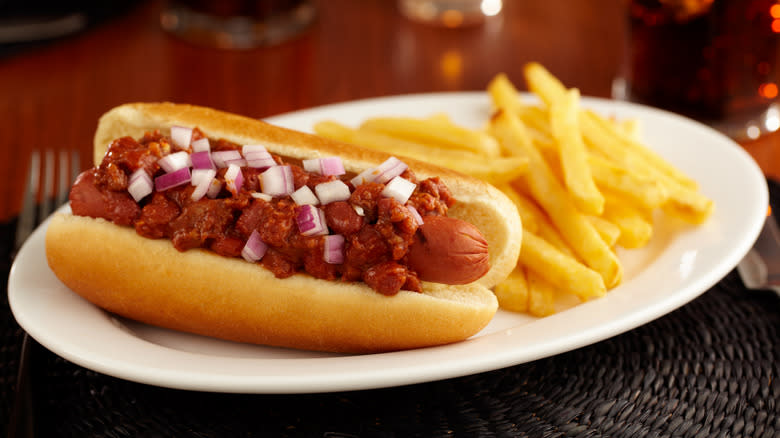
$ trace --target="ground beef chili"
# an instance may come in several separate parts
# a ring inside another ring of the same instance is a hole
[[[124,136],[113,141],[100,165],[79,177],[71,192],[71,206],[75,215],[101,217],[120,225],[134,227],[139,235],[153,239],[168,238],[179,251],[195,248],[206,248],[226,257],[240,257],[245,243],[255,229],[268,248],[260,263],[277,277],[284,278],[299,272],[305,272],[317,278],[340,281],[362,281],[381,294],[393,295],[401,289],[421,291],[421,285],[416,273],[406,266],[405,258],[418,225],[410,209],[395,199],[381,194],[385,184],[369,182],[355,187],[344,177],[351,193],[348,200],[331,202],[321,207],[330,232],[344,236],[344,262],[338,264],[326,262],[323,256],[324,236],[303,236],[296,225],[297,204],[288,196],[273,197],[255,196],[261,189],[260,176],[264,169],[241,167],[244,184],[235,194],[223,187],[217,195],[193,201],[191,196],[195,186],[189,183],[162,191],[155,191],[136,202],[128,191],[130,175],[141,167],[152,177],[163,174],[159,159],[177,150],[170,138],[156,131],[147,133],[139,140]],[[455,201],[448,189],[437,177],[419,181],[408,168],[401,176],[417,185],[406,204],[413,207],[421,215],[445,215]],[[305,185],[314,191],[315,185],[340,178],[306,171],[296,162],[273,155],[275,163],[291,165],[295,190]],[[210,140],[211,151],[240,150],[242,146],[223,140]],[[224,183],[226,169],[218,169],[216,179]],[[195,127],[192,141],[206,137]]]

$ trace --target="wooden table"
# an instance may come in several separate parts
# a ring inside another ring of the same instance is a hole
[[[392,0],[320,0],[317,22],[301,37],[276,46],[244,51],[232,51],[195,47],[165,33],[158,24],[163,1],[142,1],[122,14],[102,22],[77,35],[6,54],[0,60],[0,163],[3,188],[0,192],[0,220],[14,216],[21,206],[21,187],[32,148],[80,149],[82,168],[90,165],[92,137],[99,115],[117,104],[134,101],[174,101],[204,105],[260,118],[317,105],[385,95],[441,91],[482,90],[495,74],[504,71],[519,88],[524,89],[521,68],[528,61],[540,61],[567,85],[579,88],[584,95],[607,97],[621,57],[621,38],[624,27],[621,0],[584,0],[562,3],[546,0],[506,1],[503,14],[479,27],[455,30],[422,25],[402,18]],[[780,178],[780,136],[771,136],[747,146],[769,175]]]

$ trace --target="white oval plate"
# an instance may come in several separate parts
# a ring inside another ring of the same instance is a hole
[[[621,102],[586,98],[582,104],[610,116],[640,118],[647,144],[698,181],[704,194],[715,200],[715,213],[704,226],[672,230],[670,223],[660,222],[650,245],[640,250],[621,251],[620,257],[625,266],[625,281],[603,298],[561,310],[558,314],[542,319],[500,311],[486,329],[463,342],[445,346],[380,354],[344,355],[291,350],[233,343],[156,328],[115,317],[88,303],[60,283],[46,265],[43,223],[21,250],[11,270],[8,287],[10,304],[17,322],[46,348],[70,361],[96,371],[132,381],[180,389],[243,393],[307,393],[366,389],[418,383],[473,374],[527,362],[595,343],[653,320],[689,302],[723,278],[748,251],[762,227],[768,202],[767,184],[758,166],[737,144],[705,126],[663,111]],[[485,92],[469,92],[396,96],[333,105],[272,117],[269,122],[310,132],[315,122],[330,118],[354,126],[366,118],[379,115],[423,116],[445,111],[457,122],[474,128],[484,125],[491,107]]]

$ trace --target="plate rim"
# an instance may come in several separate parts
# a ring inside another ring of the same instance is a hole
[[[412,366],[403,364],[403,360],[419,354],[421,350],[416,350],[347,357],[358,363],[389,359],[395,366],[392,373],[375,368],[363,370],[357,378],[336,379],[314,378],[305,379],[300,376],[224,374],[187,373],[180,370],[153,369],[113,362],[108,358],[96,358],[82,351],[73,351],[73,345],[60,344],[31,320],[19,306],[20,289],[17,263],[33,256],[33,244],[41,245],[47,222],[41,225],[22,248],[10,271],[8,287],[9,301],[13,313],[20,325],[42,344],[65,359],[99,372],[128,380],[164,387],[189,390],[244,393],[309,393],[372,389],[433,381],[484,372],[531,361],[596,343],[637,327],[669,313],[697,297],[722,279],[748,251],[761,230],[753,218],[734,250],[710,270],[719,274],[700,278],[683,291],[655,304],[660,310],[644,312],[641,318],[631,315],[621,315],[608,323],[593,327],[573,337],[563,349],[558,345],[539,345],[521,361],[516,360],[516,354],[506,350],[487,361],[480,361],[476,359]],[[393,102],[446,99],[487,100],[485,91],[466,91],[391,95],[328,104],[272,116],[264,120],[284,126],[284,120],[305,117],[319,113]],[[615,107],[613,112],[620,113],[622,107],[645,113],[657,114],[690,123],[695,127],[733,144],[749,175],[761,178],[756,195],[765,210],[768,203],[768,190],[765,178],[755,162],[744,149],[728,138],[699,123],[667,111],[628,102],[584,96],[582,105]],[[473,338],[460,343],[422,349],[423,354],[430,353],[436,357],[466,352],[476,342]],[[184,352],[149,343],[154,351],[197,359],[207,362],[220,362],[211,356],[200,357],[195,353]],[[278,371],[269,361],[279,361],[280,359],[229,358],[234,361],[266,366]],[[559,314],[543,319],[535,320],[534,324],[542,327],[553,324],[563,317]],[[309,358],[305,360],[320,363],[343,359],[343,356]],[[312,132],[310,126],[296,129]],[[522,97],[533,99],[528,93],[522,93]],[[283,361],[299,361],[299,359],[281,359]],[[584,303],[577,307],[587,306],[592,303]]]

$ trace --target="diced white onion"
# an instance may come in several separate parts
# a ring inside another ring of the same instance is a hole
[[[191,195],[192,201],[197,201],[204,197],[208,192],[216,175],[216,170],[210,169],[194,169],[192,172],[192,183],[195,187]]]
[[[360,206],[356,205],[352,205],[354,211],[360,216],[365,216],[365,214],[364,209]]]
[[[192,169],[191,174],[191,183],[193,186],[197,186],[201,184],[205,180],[210,185],[211,180],[216,177],[217,170],[211,169]]]
[[[335,180],[318,184],[315,186],[315,190],[318,200],[324,205],[332,202],[348,200],[351,195],[349,188],[345,183],[340,180]]]
[[[186,127],[173,125],[171,128],[171,140],[175,146],[181,149],[187,149],[189,148],[192,136],[192,129]]]
[[[370,168],[361,172],[350,180],[350,183],[355,187],[359,186],[363,184],[373,182],[378,174],[377,168]]]
[[[396,176],[389,182],[385,186],[381,193],[384,196],[393,198],[402,204],[405,204],[414,191],[416,184],[399,176]]]
[[[158,191],[162,191],[188,183],[191,181],[191,175],[190,170],[187,166],[183,168],[170,173],[166,173],[155,178],[155,189]]]
[[[163,157],[158,160],[158,164],[168,173],[173,172],[182,168],[190,166],[191,162],[190,160],[190,156],[187,152],[183,151],[179,151],[167,155]]]
[[[138,202],[149,194],[151,194],[154,188],[151,177],[149,175],[143,168],[140,168],[131,175],[128,186],[128,191],[136,202]]]
[[[257,230],[253,230],[241,252],[242,257],[249,262],[255,262],[261,259],[265,254],[268,248],[267,244],[262,241]]]
[[[244,181],[243,175],[239,166],[235,164],[230,164],[224,176],[226,186],[231,193],[236,194],[240,191]]]
[[[260,180],[262,192],[272,196],[283,196],[290,195],[294,190],[294,182],[291,167],[286,165],[284,166],[274,166],[269,168],[260,175]]]
[[[215,178],[211,181],[211,182],[207,191],[206,196],[212,199],[216,198],[218,196],[222,189],[223,183],[219,180]]]
[[[320,203],[317,197],[308,186],[304,185],[297,190],[292,193],[291,197],[296,204],[301,205],[316,205]]]
[[[258,192],[251,192],[250,194],[253,198],[260,199],[266,201],[270,201],[274,198],[273,197],[264,193]]]
[[[340,264],[344,262],[344,247],[345,239],[343,235],[337,234],[324,236],[324,241],[323,258],[326,263],[333,264]]]
[[[191,145],[193,152],[210,152],[210,143],[208,138],[204,137],[197,140],[191,142]]]
[[[320,173],[320,159],[306,159],[302,160],[302,167],[303,167],[305,171],[313,173]]]

